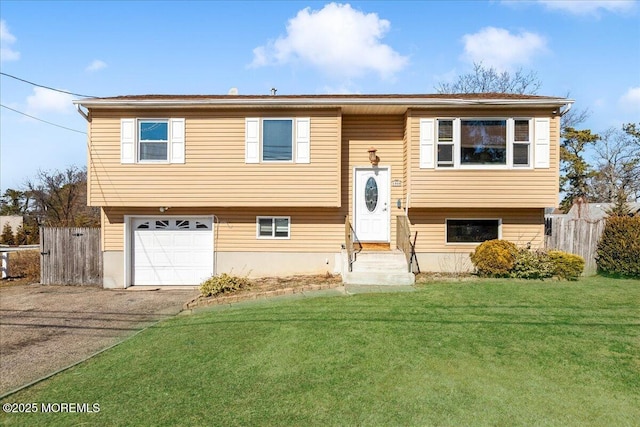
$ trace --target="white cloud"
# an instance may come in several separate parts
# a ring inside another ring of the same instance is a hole
[[[640,87],[630,87],[627,91],[619,100],[620,104],[625,107],[627,107],[633,110],[640,111]]]
[[[16,38],[10,31],[5,21],[0,19],[0,61],[17,61],[20,57],[20,52],[13,50],[12,45],[16,42]]]
[[[538,3],[542,4],[547,8],[551,10],[558,10],[577,15],[596,15],[601,11],[617,13],[621,13],[629,11],[635,7],[636,1],[634,0],[538,0]]]
[[[287,23],[287,34],[254,49],[254,57],[251,67],[284,64],[298,62],[315,67],[326,73],[341,77],[356,77],[372,71],[384,78],[390,78],[408,64],[408,59],[380,41],[390,29],[390,22],[373,13],[366,14],[353,8],[348,4],[330,3],[320,10],[303,9]]]
[[[522,32],[518,34],[512,34],[506,29],[491,27],[486,27],[474,34],[463,35],[464,49],[463,59],[473,62],[481,62],[486,66],[491,66],[500,71],[508,70],[518,66],[528,64],[533,56],[547,51],[546,40],[540,35],[529,32]]]
[[[339,86],[331,86],[325,85],[322,90],[324,94],[337,95],[345,95],[360,94],[360,91],[354,89],[350,83]]]
[[[50,112],[67,113],[73,111],[73,103],[72,105],[73,96],[68,94],[62,93],[39,87],[33,87],[33,94],[27,98],[28,112],[40,112],[45,111]]]
[[[107,63],[101,60],[97,60],[92,61],[85,69],[85,71],[87,71],[91,72],[100,70],[107,67]]]

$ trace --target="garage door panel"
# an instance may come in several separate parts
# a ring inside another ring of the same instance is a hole
[[[213,274],[213,239],[212,220],[205,218],[198,218],[197,222],[190,219],[165,219],[159,220],[146,218],[134,220],[133,259],[133,270],[132,279],[134,285],[197,285]],[[207,228],[195,228],[196,224],[205,224]],[[136,224],[143,224],[142,228],[135,228]]]

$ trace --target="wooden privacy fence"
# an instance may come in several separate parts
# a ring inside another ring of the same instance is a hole
[[[102,285],[102,254],[100,246],[100,228],[60,227],[40,227],[41,276],[41,283],[47,285],[57,284],[62,285]]]
[[[605,225],[605,219],[598,220],[576,219],[572,219],[564,217],[554,217],[545,219],[546,239],[546,249],[555,249],[574,254],[579,255],[585,259],[585,267],[584,274],[587,275],[595,274],[597,270],[596,257],[597,246]]]

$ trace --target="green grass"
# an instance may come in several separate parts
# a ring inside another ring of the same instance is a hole
[[[100,403],[99,414],[2,414],[1,425],[217,425],[376,426],[409,425],[520,425],[631,426],[640,424],[640,281],[595,277],[573,282],[550,282],[495,280],[425,284],[417,292],[275,301],[178,317],[160,324],[88,362],[2,401],[7,402],[59,402]]]

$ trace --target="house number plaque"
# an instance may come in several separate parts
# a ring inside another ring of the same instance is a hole
[[[396,179],[391,182],[392,187],[401,187],[402,185],[402,181],[398,179]]]

